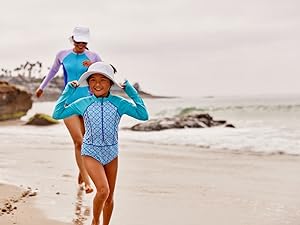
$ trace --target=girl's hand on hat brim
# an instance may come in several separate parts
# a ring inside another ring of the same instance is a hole
[[[79,86],[79,85],[78,81],[74,80],[75,81],[71,81],[71,85],[75,88]]]
[[[119,85],[122,87],[120,88],[125,89],[126,84],[124,83]]]
[[[128,80],[126,78],[122,84],[120,84],[123,90],[124,88],[125,90],[126,84],[126,83]]]

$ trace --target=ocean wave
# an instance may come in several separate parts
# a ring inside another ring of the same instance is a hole
[[[199,108],[201,107],[177,107],[172,109],[159,111],[156,115],[157,116],[168,116],[181,115],[185,115],[189,113],[193,113],[197,112],[201,113],[212,112],[234,112],[238,111],[253,112],[300,112],[300,104],[280,104],[276,105],[243,105],[221,106],[206,106]]]
[[[141,142],[167,145],[188,146],[193,146],[200,149],[225,150],[241,152],[253,152],[271,154],[287,154],[300,155],[299,145],[300,146],[299,132],[295,131],[291,133],[284,130],[273,128],[255,128],[233,129],[223,128],[206,128],[202,129],[196,128],[178,129],[174,129],[162,131],[145,132],[121,131],[120,135],[122,139],[137,142]]]

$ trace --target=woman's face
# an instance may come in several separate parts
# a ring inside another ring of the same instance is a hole
[[[103,75],[98,73],[96,74],[91,75],[88,81],[89,87],[91,92],[97,97],[104,97],[108,96],[111,85],[112,85],[110,79],[109,79]]]
[[[73,40],[74,46],[74,51],[77,53],[83,53],[85,51],[87,44],[86,42],[77,42]]]

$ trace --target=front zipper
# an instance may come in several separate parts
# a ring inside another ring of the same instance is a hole
[[[104,143],[104,128],[103,113],[103,97],[101,100],[101,110],[102,124],[102,143]]]
[[[77,80],[79,80],[81,74],[80,73],[80,66],[77,65],[80,65],[78,61],[79,61],[79,55],[80,54],[76,53],[76,64],[78,68],[77,69],[77,74],[76,75],[77,79],[75,78]]]

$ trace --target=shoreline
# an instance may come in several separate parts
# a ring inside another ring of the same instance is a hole
[[[221,149],[216,149],[209,147],[185,144],[180,145],[171,143],[172,144],[160,143],[156,143],[149,141],[136,141],[136,143],[141,144],[148,144],[161,146],[172,147],[188,148],[201,149],[201,151],[206,151],[219,153],[240,154],[249,154],[265,156],[272,155],[286,155],[296,157],[300,157],[300,154],[281,151],[280,150],[271,152],[262,151],[258,151],[241,149],[238,150],[234,149],[229,149],[225,148]],[[59,124],[53,124],[44,126],[34,125],[26,125],[27,121],[29,117],[27,116],[23,116],[27,119],[26,120],[16,119],[1,121],[0,122],[0,127],[11,126],[23,126],[25,125],[32,128],[36,127],[39,128],[43,128],[52,127],[58,125],[63,122],[60,121]],[[123,126],[125,127],[120,127],[120,132],[121,130],[125,131],[128,130],[134,132],[141,132],[139,131],[134,131],[130,130],[129,126]],[[193,129],[210,129],[208,128],[190,128]],[[135,142],[131,140],[127,142]],[[165,130],[160,131],[164,133]],[[175,129],[169,129],[172,130],[177,130]],[[155,132],[161,132],[159,131],[154,131]],[[179,130],[183,130],[181,129],[176,129]],[[153,131],[148,132],[150,133]]]

